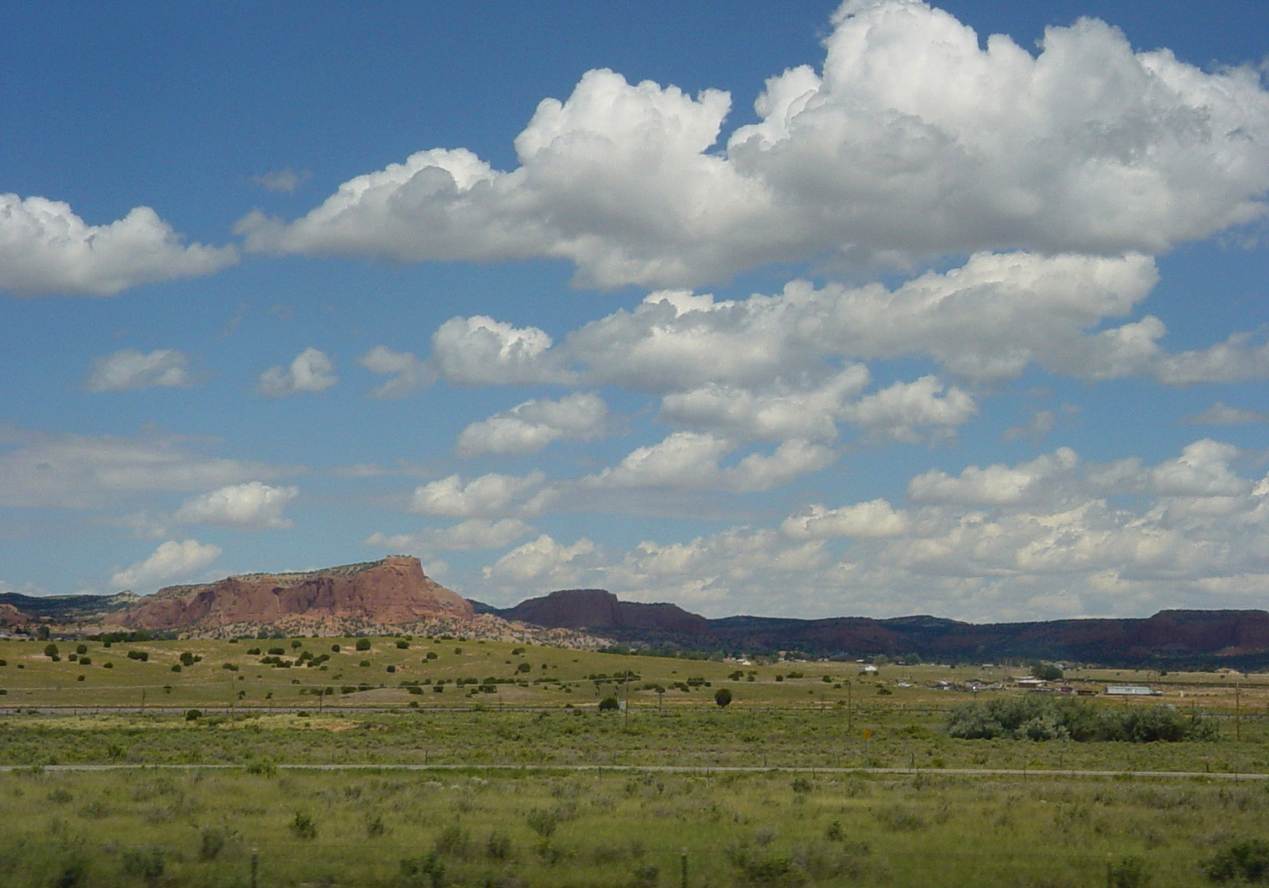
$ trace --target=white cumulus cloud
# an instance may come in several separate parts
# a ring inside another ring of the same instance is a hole
[[[160,585],[174,580],[187,578],[205,568],[218,558],[222,551],[217,545],[199,543],[195,540],[165,541],[147,558],[115,573],[109,581],[112,588],[145,592],[152,591]]]
[[[532,583],[534,588],[559,588],[579,585],[583,577],[590,576],[599,556],[599,546],[584,537],[569,545],[560,544],[547,534],[541,534],[538,538],[522,545],[500,557],[492,566],[484,569],[484,577],[517,584]]]
[[[188,500],[175,513],[174,520],[184,523],[201,523],[250,529],[284,529],[293,526],[293,521],[283,515],[284,508],[299,495],[299,489],[293,486],[275,487],[256,481],[227,486]]]
[[[271,399],[276,399],[302,393],[321,393],[337,383],[339,378],[334,375],[334,364],[325,353],[315,348],[310,347],[301,352],[287,368],[276,366],[269,369],[260,376],[256,389],[257,393]]]
[[[552,339],[546,332],[537,328],[518,328],[485,316],[455,317],[441,325],[433,335],[433,358],[440,373],[452,382],[467,385],[494,384],[517,384],[539,382],[565,381],[565,377],[553,366],[551,353]]]
[[[524,476],[514,476],[496,473],[485,474],[465,482],[458,474],[417,487],[413,493],[410,505],[412,511],[433,516],[455,518],[499,518],[514,515],[526,516],[540,513],[549,501],[551,493],[545,486],[545,474],[539,470]]]
[[[104,226],[87,225],[65,202],[0,193],[0,289],[29,294],[83,294],[108,297],[133,286],[213,273],[236,262],[236,251],[230,247],[212,247],[201,244],[184,245],[178,234],[149,207],[135,207],[123,218]]]
[[[1023,250],[1041,253],[1152,254],[1262,217],[1269,180],[1269,95],[1253,67],[1205,72],[1164,51],[1136,52],[1121,32],[1091,17],[1047,30],[1035,55],[1005,35],[980,36],[946,12],[912,0],[846,3],[833,19],[821,67],[799,66],[772,77],[754,104],[758,122],[723,133],[732,97],[714,89],[690,97],[675,86],[634,83],[609,70],[588,71],[565,100],[545,98],[515,142],[518,167],[500,172],[467,150],[419,150],[403,162],[350,180],[310,213],[290,223],[253,213],[236,226],[251,250],[379,257],[402,261],[561,258],[571,261],[584,285],[694,286],[763,264],[832,255],[848,261],[900,261],[981,251]]]
[[[521,403],[511,409],[465,427],[458,437],[455,449],[459,456],[472,457],[483,454],[509,455],[535,453],[557,440],[586,441],[601,437],[606,433],[608,413],[606,403],[595,394],[578,392],[558,400],[532,400]]]

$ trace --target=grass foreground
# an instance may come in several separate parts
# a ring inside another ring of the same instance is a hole
[[[964,691],[967,681],[1003,678],[1004,667],[888,666],[864,676],[856,663],[736,663],[630,656],[458,639],[373,638],[0,643],[0,882],[7,886],[545,886],[991,886],[1171,886],[1210,884],[1269,873],[1269,848],[1258,842],[1269,788],[1269,776],[1269,688],[1263,675],[1130,673],[1080,669],[1073,678],[1083,688],[1147,681],[1158,697],[1088,701],[1099,710],[1162,705],[1212,722],[1204,740],[1144,743],[958,738],[948,732],[950,710],[970,699],[1009,699],[1018,690]],[[626,711],[600,711],[604,699],[621,699]],[[713,695],[725,687],[733,699],[721,708]]]

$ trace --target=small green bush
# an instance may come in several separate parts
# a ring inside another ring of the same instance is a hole
[[[1126,857],[1108,865],[1107,882],[1109,888],[1146,888],[1150,881],[1150,877],[1144,860],[1137,857]]]
[[[371,642],[369,638],[362,637],[358,639],[355,645],[355,649],[360,652],[369,651],[371,648]]]
[[[290,832],[298,838],[308,840],[316,838],[317,834],[317,830],[314,819],[307,812],[297,811],[289,825]]]
[[[1220,883],[1230,882],[1236,880],[1248,883],[1260,883],[1269,882],[1269,842],[1257,839],[1237,841],[1231,844],[1204,863],[1203,868],[1209,880]]]
[[[402,884],[409,886],[420,886],[427,885],[433,888],[440,888],[444,883],[445,868],[438,852],[434,850],[424,857],[401,858],[400,865]]]
[[[230,837],[229,833],[225,830],[220,828],[204,827],[200,834],[199,859],[206,861],[216,859],[224,849]]]
[[[146,885],[157,885],[163,877],[166,867],[166,863],[163,849],[156,847],[146,849],[133,849],[125,850],[122,855],[122,868],[125,873],[142,879]]]

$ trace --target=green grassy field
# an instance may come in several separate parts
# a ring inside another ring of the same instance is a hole
[[[1106,683],[1150,684],[1162,693],[1148,699],[1096,698],[1090,706],[1166,706],[1216,720],[1217,740],[1136,744],[954,739],[945,730],[950,706],[1020,691],[939,691],[938,681],[997,680],[1022,668],[887,666],[865,677],[854,662],[744,664],[631,656],[449,638],[304,639],[56,643],[0,640],[0,764],[12,768],[0,774],[0,880],[6,885],[250,885],[253,846],[256,886],[347,885],[680,886],[713,886],[882,885],[1155,886],[1210,884],[1205,867],[1260,833],[1269,775],[1269,685],[1262,676],[1067,670],[1077,686],[1102,689]],[[597,703],[610,696],[629,702],[626,711],[601,712]],[[714,704],[721,687],[733,694],[726,709]],[[1142,775],[1160,770],[1194,775],[1161,779]],[[109,767],[115,770],[63,771],[67,765]]]
[[[1269,791],[1264,783],[1164,782],[1141,779],[1057,780],[974,778],[922,772],[912,775],[669,774],[610,771],[573,773],[405,772],[383,769],[370,772],[227,771],[64,773],[31,770],[0,775],[1,875],[6,885],[250,885],[253,853],[257,885],[502,885],[511,886],[684,885],[702,886],[767,885],[1019,886],[1192,885],[1204,883],[1204,866],[1248,837],[1259,835]]]

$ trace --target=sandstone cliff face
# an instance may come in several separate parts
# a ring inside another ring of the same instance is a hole
[[[293,574],[252,574],[232,577],[210,584],[166,587],[129,608],[121,623],[128,627],[156,631],[207,631],[226,626],[256,624],[286,624],[292,627],[333,628],[351,621],[380,626],[401,625],[434,618],[472,619],[470,603],[426,577],[417,558],[392,556],[380,561]]]

